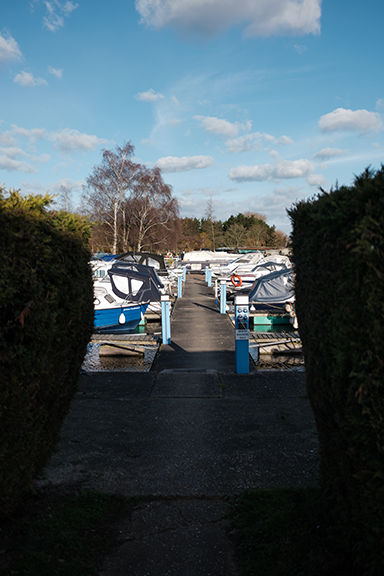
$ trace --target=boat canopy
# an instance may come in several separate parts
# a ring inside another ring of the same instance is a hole
[[[263,276],[256,280],[249,293],[249,302],[271,304],[276,303],[293,302],[295,299],[292,269],[283,268],[282,270],[279,270]]]
[[[161,290],[164,286],[153,267],[132,263],[124,262],[115,262],[108,272],[111,282],[112,289],[115,295],[124,300],[138,302],[157,301],[161,300]]]
[[[157,273],[159,274],[167,272],[166,268],[166,264],[163,256],[157,254],[146,252],[137,252],[131,251],[123,254],[116,258],[116,262],[135,262],[139,264],[147,266],[151,266],[156,269]]]

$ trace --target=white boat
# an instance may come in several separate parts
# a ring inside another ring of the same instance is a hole
[[[246,267],[239,266],[227,277],[228,287],[228,294],[234,291],[250,291],[255,281],[262,277],[277,271],[291,268],[291,264],[288,258],[286,261],[282,260],[278,261],[277,259],[272,260],[268,257],[260,260],[258,265],[257,265],[251,269],[243,269]]]
[[[229,262],[218,265],[210,265],[211,270],[214,275],[223,277],[228,276],[234,273],[238,270],[240,271],[247,272],[254,269],[255,266],[264,260],[264,257],[262,253],[257,251],[238,256]]]
[[[184,253],[181,261],[178,262],[177,267],[180,268],[185,267],[189,273],[203,273],[207,267],[218,266],[224,263],[229,263],[233,258],[235,254],[220,251],[214,252],[207,250],[203,250],[199,251],[193,251]]]
[[[159,302],[161,298],[161,291],[163,285],[153,268],[133,263],[119,262],[115,261],[99,265],[99,267],[93,263],[96,275],[94,277],[95,313],[94,326],[96,331],[130,331],[137,327],[147,310],[150,302]]]

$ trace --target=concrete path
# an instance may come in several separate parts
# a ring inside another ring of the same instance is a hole
[[[39,485],[64,487],[72,485],[130,496],[149,495],[151,501],[140,504],[131,517],[126,519],[119,528],[123,543],[114,555],[106,559],[100,576],[234,576],[239,574],[234,557],[228,521],[223,517],[228,507],[223,497],[258,487],[293,486],[317,484],[317,438],[311,409],[305,395],[305,377],[303,373],[263,372],[240,376],[233,373],[209,372],[150,373],[94,373],[82,377],[81,387],[64,424],[61,441]]]
[[[128,496],[147,495],[149,500],[138,505],[132,515],[120,523],[122,543],[115,554],[105,559],[100,576],[240,576],[234,555],[225,496],[260,487],[313,485],[317,483],[317,439],[312,412],[306,397],[304,372],[252,372],[247,375],[237,375],[234,370],[234,330],[226,317],[214,308],[212,291],[205,286],[203,278],[190,275],[186,284],[184,297],[177,302],[172,323],[172,345],[164,346],[153,371],[146,373],[90,373],[82,377],[80,389],[64,424],[61,441],[39,484],[43,486],[80,486]]]
[[[177,300],[171,321],[171,344],[162,346],[161,353],[153,368],[157,372],[166,369],[179,369],[235,371],[235,340],[234,329],[227,315],[221,314],[216,307],[212,288],[208,288],[203,275],[188,275],[183,287],[184,291],[182,298]]]

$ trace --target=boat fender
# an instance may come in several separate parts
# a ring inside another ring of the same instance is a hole
[[[242,284],[242,278],[239,276],[235,274],[234,273],[231,277],[231,283],[236,287],[240,287]]]
[[[124,313],[122,312],[119,317],[119,324],[123,325],[124,323],[125,325],[126,319]]]

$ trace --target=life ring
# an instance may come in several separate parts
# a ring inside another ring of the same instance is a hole
[[[242,278],[239,276],[235,274],[234,273],[231,277],[231,281],[234,286],[236,287],[240,287],[242,284]]]

